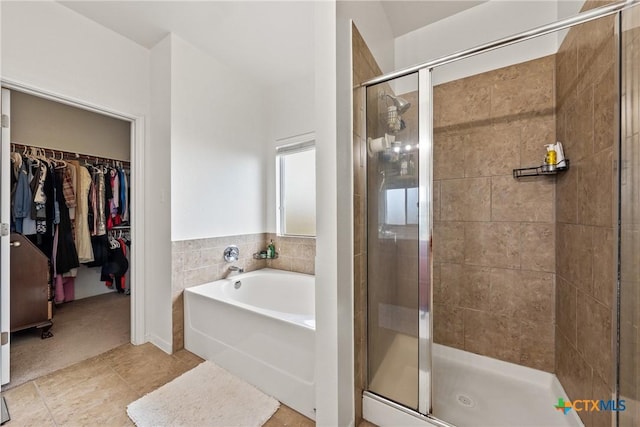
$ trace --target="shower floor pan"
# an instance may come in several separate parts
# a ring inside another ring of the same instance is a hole
[[[518,426],[573,427],[584,426],[574,410],[566,414],[554,408],[559,398],[568,399],[556,376],[546,372],[440,345],[433,344],[433,415],[437,418],[459,427],[507,427]],[[414,354],[417,347],[416,338],[399,333],[395,338],[371,383],[371,389],[384,396],[412,404],[417,403],[417,384],[415,375],[407,375],[407,372],[417,372],[415,357],[407,357],[408,354]],[[368,420],[382,426],[390,424],[383,419]]]

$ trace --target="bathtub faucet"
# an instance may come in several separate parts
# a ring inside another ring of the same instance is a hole
[[[237,271],[238,273],[242,273],[244,272],[244,268],[236,266],[230,266],[229,269],[231,271]]]

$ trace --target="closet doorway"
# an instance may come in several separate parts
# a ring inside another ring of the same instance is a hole
[[[132,194],[133,182],[131,157],[133,134],[131,121],[17,90],[3,89],[3,115],[10,111],[2,126],[8,126],[11,144],[6,144],[3,131],[3,154],[8,151],[11,165],[11,248],[8,252],[11,265],[9,306],[10,310],[10,380],[2,389],[11,388],[132,341],[132,304],[130,295],[135,286],[132,276]],[[34,272],[48,270],[47,283]],[[32,310],[36,314],[23,320]],[[8,382],[3,371],[2,382]],[[3,156],[3,168],[8,164]],[[30,196],[23,194],[30,189]]]

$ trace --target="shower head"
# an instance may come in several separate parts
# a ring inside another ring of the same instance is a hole
[[[381,96],[385,97],[384,96],[391,98],[391,99],[396,107],[399,114],[403,114],[405,112],[409,109],[411,105],[408,101],[403,98],[386,93],[385,93]]]

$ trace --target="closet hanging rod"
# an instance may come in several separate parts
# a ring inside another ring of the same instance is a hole
[[[120,165],[125,168],[130,169],[130,161],[104,157],[81,153],[73,152],[46,147],[23,144],[15,142],[11,142],[11,149],[16,152],[22,152],[27,149],[31,148],[44,150],[45,154],[51,154],[52,158],[56,158],[57,155],[62,155],[64,160],[84,160],[96,163],[102,163],[116,165]]]

